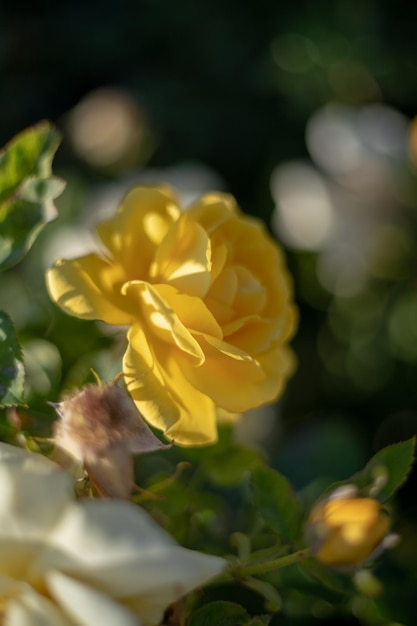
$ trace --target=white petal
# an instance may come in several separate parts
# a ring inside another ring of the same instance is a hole
[[[19,587],[15,597],[8,602],[2,623],[5,626],[71,626],[73,625],[49,599],[39,594],[29,586],[23,583],[16,583]]]
[[[47,583],[50,591],[57,601],[63,608],[71,619],[78,626],[91,626],[95,624],[102,626],[141,626],[141,622],[136,619],[132,612],[122,605],[114,601],[103,593],[65,575],[60,572],[50,572],[47,576]]]
[[[159,555],[144,554],[143,569],[136,574],[141,583],[141,588],[135,597],[128,598],[127,603],[137,615],[141,617],[144,626],[152,626],[160,622],[167,607],[191,591],[203,585],[223,571],[226,563],[223,559],[183,548],[179,546],[175,546]]]
[[[162,591],[162,586],[166,587],[173,599],[202,584],[222,571],[226,563],[223,559],[182,548],[141,509],[131,503],[117,500],[99,501],[90,500],[67,508],[65,518],[50,538],[48,546],[37,565],[44,571],[51,569],[67,572],[116,596],[136,596],[154,591]]]
[[[26,578],[26,573],[36,555],[42,550],[43,544],[39,541],[24,541],[21,539],[16,539],[4,537],[0,538],[0,575],[4,575],[12,577],[17,580]]]
[[[46,537],[59,518],[65,505],[71,500],[71,478],[51,461],[38,454],[27,452],[16,447],[1,443],[0,448],[0,540],[15,540],[35,541]]]

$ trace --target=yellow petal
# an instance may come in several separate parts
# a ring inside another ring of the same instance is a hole
[[[69,261],[61,260],[57,261],[53,268],[47,272],[47,285],[51,298],[64,310],[71,315],[86,319],[100,319],[108,323],[124,325],[132,323],[133,315],[128,299],[121,294],[118,282],[124,282],[120,267],[110,264],[96,255],[92,254]]]
[[[169,350],[170,346],[175,345],[183,351],[195,358],[198,364],[204,360],[204,355],[199,344],[189,331],[179,319],[175,312],[161,296],[157,289],[153,285],[140,281],[131,281],[124,286],[123,292],[132,298],[136,298],[142,313],[141,317],[152,335],[164,341],[167,345],[166,349]]]
[[[211,244],[206,232],[200,225],[190,220],[187,214],[183,214],[167,233],[165,237],[157,248],[150,272],[150,276],[153,283],[168,283],[184,293],[203,298],[209,289],[211,282]]]
[[[383,510],[379,502],[369,497],[358,498],[334,497],[327,500],[315,507],[309,516],[308,529],[317,545],[315,552],[317,559],[327,565],[335,566],[352,565],[357,564],[369,558],[389,532],[390,520]]]
[[[222,225],[230,221],[233,216],[239,212],[235,199],[230,194],[213,192],[205,195],[187,209],[187,213],[191,216],[193,220],[198,221],[210,236],[213,233]]]
[[[233,304],[237,316],[261,312],[264,307],[266,299],[266,288],[253,274],[251,270],[241,266],[236,266],[234,269],[237,279],[237,290]]]
[[[186,373],[190,381],[196,388],[213,399],[214,403],[232,413],[240,413],[277,399],[284,389],[284,385],[294,368],[294,359],[290,350],[279,346],[259,355],[255,358],[226,342],[207,336],[198,338],[205,354],[205,362],[198,368],[189,368]],[[181,355],[177,358],[181,361]]]
[[[154,355],[154,348],[158,340],[149,342],[146,334],[141,326],[135,325],[128,331],[128,347],[123,358],[123,372],[127,388],[139,411],[147,421],[157,428],[164,430],[168,428],[178,420],[179,412],[175,398],[171,397],[169,391],[166,387],[157,362]]]
[[[205,354],[204,363],[198,368],[188,368],[187,373],[190,382],[203,393],[212,398],[215,404],[233,413],[239,413],[259,405],[266,401],[263,386],[265,382],[265,373],[259,363],[248,354],[225,342],[209,336],[201,336],[199,340]],[[179,361],[184,362],[179,354]]]
[[[189,329],[191,333],[195,332],[207,334],[222,339],[222,331],[217,321],[206,305],[200,298],[181,293],[176,289],[169,285],[153,285],[163,299],[173,310],[185,328]]]
[[[229,324],[223,326],[224,339],[241,350],[253,355],[256,355],[270,349],[274,339],[274,330],[275,320],[264,319],[257,315],[251,315],[246,317],[242,317]]]
[[[149,270],[155,251],[179,216],[180,212],[175,195],[169,187],[150,187],[142,186],[133,188],[123,199],[114,218],[100,225],[97,230],[102,241],[112,254],[114,260],[122,265],[129,279],[148,279]]]
[[[187,379],[187,371],[191,367],[189,358],[180,362],[179,356],[185,354],[177,350],[167,348],[166,344],[156,339],[151,346],[142,328],[135,326],[128,333],[129,345],[124,357],[123,369],[128,389],[139,411],[150,424],[164,431],[167,437],[182,445],[199,445],[215,442],[217,437],[216,426],[216,409],[212,400],[197,390]]]
[[[281,396],[285,388],[287,381],[293,374],[296,368],[297,360],[291,348],[286,345],[275,345],[269,350],[257,355],[257,359],[262,368],[265,373],[265,379],[260,391],[264,396],[266,402],[274,401]]]
[[[255,279],[266,288],[267,299],[263,311],[264,316],[274,317],[287,306],[292,294],[292,287],[290,275],[285,268],[282,253],[262,223],[248,216],[243,217],[236,216],[221,225],[216,235],[216,240],[227,241],[229,249],[233,252],[229,254],[229,262],[235,267],[239,266],[248,268]],[[216,246],[213,242],[213,251]]]
[[[235,299],[238,288],[238,278],[236,273],[232,267],[226,267],[224,271],[223,271],[212,285],[209,292],[208,297],[212,298],[218,301],[231,307]]]

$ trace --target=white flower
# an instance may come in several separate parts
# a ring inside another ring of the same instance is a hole
[[[73,501],[71,477],[48,459],[5,444],[0,444],[0,624],[8,626],[152,626],[159,623],[167,606],[191,590],[204,584],[223,570],[226,563],[222,558],[207,555],[181,547],[140,508],[128,502],[117,500],[91,500]]]

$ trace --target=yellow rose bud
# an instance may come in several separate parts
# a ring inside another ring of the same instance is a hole
[[[294,360],[287,344],[295,331],[297,316],[292,297],[291,281],[285,266],[281,250],[260,221],[241,213],[234,199],[227,194],[211,193],[204,196],[185,211],[181,211],[174,193],[168,187],[138,187],[131,190],[123,200],[115,217],[97,227],[104,254],[91,254],[69,261],[61,260],[46,274],[50,297],[68,313],[86,319],[99,319],[107,323],[128,326],[128,347],[124,356],[123,369],[129,392],[143,417],[177,444],[190,445],[213,443],[216,439],[218,412],[237,414],[276,400],[281,394],[294,368]]]
[[[370,497],[355,497],[356,490],[352,488],[343,488],[333,493],[330,497],[318,503],[312,510],[308,518],[306,526],[306,539],[315,557],[324,565],[336,567],[346,567],[358,565],[373,556],[380,550],[388,546],[394,536],[389,534],[391,523],[388,514],[378,501]]]

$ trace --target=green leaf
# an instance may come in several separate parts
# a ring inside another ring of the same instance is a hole
[[[60,142],[60,134],[47,122],[42,122],[37,125],[25,130],[10,141],[0,153],[0,270],[4,270],[18,262],[29,250],[44,225],[56,217],[57,213],[53,200],[60,195],[65,186],[65,182],[53,176],[51,167],[53,158]]]
[[[210,603],[199,609],[191,616],[188,626],[245,626],[251,622],[251,618],[245,609],[241,605],[227,601],[216,601]]]
[[[262,466],[256,468],[252,473],[252,485],[254,496],[256,506],[265,523],[279,535],[282,543],[293,542],[298,540],[301,535],[301,528],[303,513],[301,502],[288,481],[282,474],[268,467]]]
[[[243,581],[243,585],[255,591],[260,594],[264,598],[265,602],[265,610],[274,613],[280,611],[282,607],[282,599],[276,588],[270,583],[266,581],[257,579],[257,578],[248,577]]]
[[[321,564],[315,559],[308,559],[300,563],[300,568],[309,576],[320,583],[324,587],[338,594],[349,595],[353,593],[354,588],[352,576],[336,571]]]
[[[245,626],[269,626],[270,622],[271,622],[272,616],[270,615],[260,615],[255,617],[245,624]]]
[[[234,444],[212,456],[204,460],[202,464],[204,468],[205,475],[212,483],[222,487],[232,486],[238,484],[242,479],[245,473],[255,468],[263,463],[261,453],[257,450],[248,448]]]
[[[25,373],[21,350],[13,325],[9,317],[4,312],[0,311],[0,407],[22,404],[24,391],[24,379]]]
[[[37,338],[24,343],[22,347],[25,365],[26,375],[26,396],[29,401],[30,395],[37,396],[47,396],[52,393],[53,385],[58,385],[61,374],[61,356],[56,346],[50,342],[43,339]]]
[[[372,457],[363,470],[355,474],[348,480],[334,484],[326,490],[326,494],[343,485],[349,484],[357,487],[378,500],[383,503],[393,496],[394,494],[405,481],[412,467],[414,459],[415,437],[410,438],[412,439],[390,445],[380,450]]]

